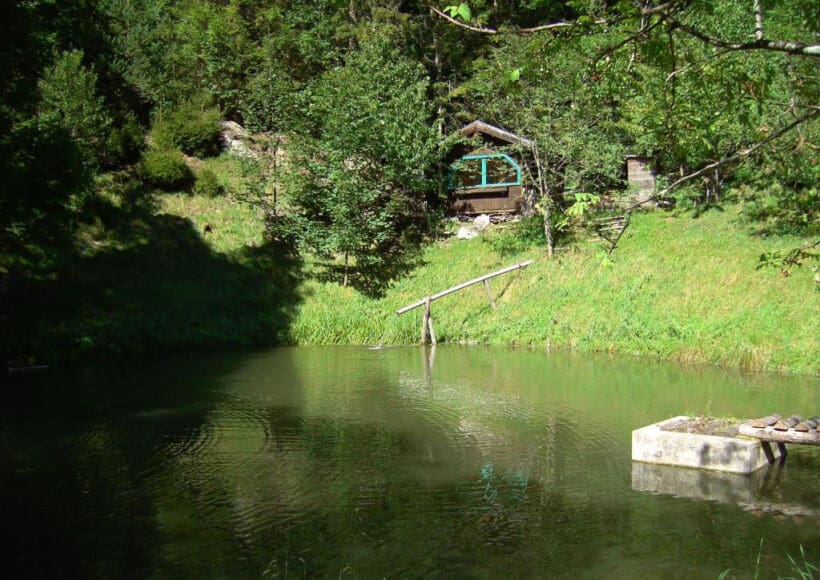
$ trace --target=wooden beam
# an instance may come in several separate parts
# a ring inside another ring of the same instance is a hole
[[[427,301],[431,302],[448,295],[473,285],[507,273],[513,271],[527,267],[535,261],[533,260],[528,260],[518,264],[504,268],[495,272],[490,273],[449,288],[448,289],[423,299],[401,308],[396,311],[397,315],[401,315],[418,307],[424,306]]]
[[[766,441],[781,443],[803,444],[810,445],[820,445],[820,432],[801,432],[793,430],[785,431],[774,430],[772,427],[760,428],[756,428],[747,423],[741,423],[738,428],[739,434],[744,436],[751,437]]]

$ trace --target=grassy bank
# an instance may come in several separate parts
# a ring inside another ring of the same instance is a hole
[[[433,303],[434,325],[439,342],[525,346],[530,348],[617,352],[699,363],[713,363],[756,370],[820,373],[817,327],[819,297],[810,267],[794,268],[786,275],[775,269],[755,269],[761,253],[801,244],[799,238],[753,237],[732,206],[693,218],[690,212],[637,214],[609,265],[601,265],[601,249],[592,238],[564,246],[552,259],[539,246],[511,251],[509,228],[497,227],[468,242],[446,237],[426,247],[420,265],[377,300],[311,275],[312,264],[288,261],[279,250],[264,246],[262,213],[231,193],[234,176],[221,159],[209,162],[229,193],[216,197],[154,193],[135,205],[113,195],[102,200],[101,218],[80,228],[74,250],[48,278],[28,280],[8,292],[18,300],[5,316],[8,332],[3,348],[23,364],[66,358],[106,356],[113,353],[185,351],[266,344],[412,344],[419,341],[421,310],[398,317],[395,309],[474,277],[529,258],[536,261],[528,268],[491,281],[497,309],[492,309],[480,284]]]
[[[698,363],[714,363],[756,370],[777,370],[818,373],[818,297],[810,268],[795,268],[786,276],[773,269],[755,270],[760,253],[800,243],[794,239],[763,239],[751,237],[730,211],[707,213],[696,220],[687,214],[656,213],[637,215],[608,268],[601,265],[600,249],[593,243],[581,244],[550,259],[539,248],[501,257],[487,237],[462,242],[452,238],[429,247],[423,257],[424,263],[411,276],[396,283],[382,300],[372,300],[335,285],[305,282],[303,298],[289,332],[294,343],[412,343],[420,339],[420,310],[397,318],[394,310],[415,300],[484,273],[532,257],[537,261],[527,269],[492,280],[497,309],[492,309],[480,284],[434,303],[433,317],[439,341],[529,346],[540,349],[560,348],[628,353]]]

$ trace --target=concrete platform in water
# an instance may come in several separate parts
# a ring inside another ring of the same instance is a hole
[[[683,428],[695,418],[679,416],[632,431],[632,460],[641,462],[747,474],[756,471],[771,462],[758,439],[735,436],[717,435],[687,432]],[[774,460],[780,456],[779,449],[773,449]]]

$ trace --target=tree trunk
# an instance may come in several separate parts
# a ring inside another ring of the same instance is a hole
[[[554,244],[552,227],[551,222],[551,210],[550,201],[544,175],[542,169],[541,158],[538,150],[537,143],[533,143],[532,150],[537,172],[537,186],[539,190],[539,195],[542,205],[541,211],[543,216],[543,225],[548,255],[553,257],[554,253]]]
[[[755,40],[763,40],[764,36],[763,27],[763,17],[762,0],[754,0],[755,24]]]
[[[343,287],[347,287],[348,283],[349,261],[349,252],[345,250],[344,259],[344,268],[343,283]]]

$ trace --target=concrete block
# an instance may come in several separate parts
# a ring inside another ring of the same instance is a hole
[[[754,439],[682,432],[667,429],[677,424],[685,424],[690,418],[686,416],[679,416],[632,431],[632,460],[655,464],[670,465],[745,474],[751,473],[768,464],[766,456],[759,441]],[[772,449],[775,458],[779,457],[779,450],[775,445]]]

